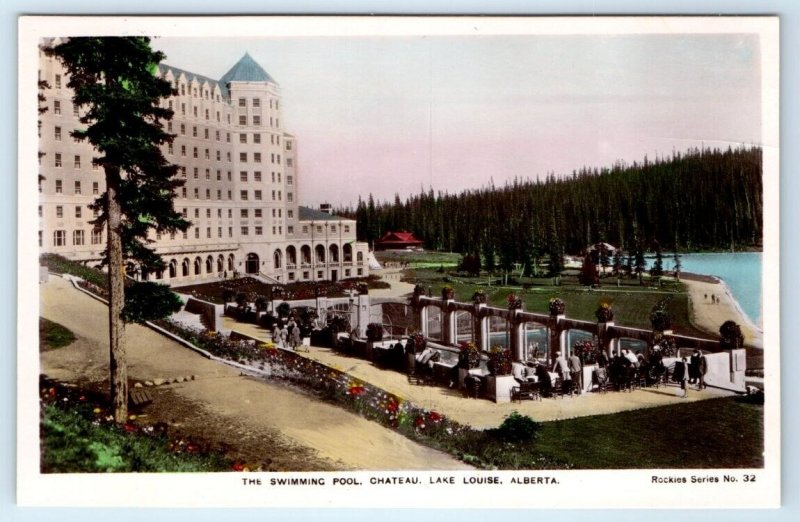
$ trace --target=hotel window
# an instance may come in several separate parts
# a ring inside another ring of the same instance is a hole
[[[256,126],[260,126],[261,124],[261,117],[257,115],[254,115],[253,118],[253,125]]]
[[[241,235],[244,236],[248,235],[249,234],[249,230],[247,226],[242,226],[241,229]]]
[[[195,126],[193,126],[193,137],[197,137],[198,136],[197,127]]]
[[[222,219],[222,209],[217,208],[219,209],[217,209],[217,214],[218,218]]]
[[[363,270],[362,268],[358,268],[357,270],[357,274],[358,276],[362,276],[363,274]]]
[[[222,151],[218,150],[216,152],[216,161],[221,161],[221,152]]]
[[[220,122],[221,121],[220,116],[220,112],[218,111],[216,111],[216,121]],[[219,101],[219,96],[217,96],[217,101]]]
[[[292,150],[292,141],[290,140],[285,142],[286,150]]]
[[[282,191],[279,190],[278,193],[278,200],[281,201],[282,199]]]
[[[218,239],[222,237],[222,227],[218,227],[217,232]]]
[[[207,160],[211,159],[210,158],[210,153],[209,149],[205,149],[204,152],[204,158]]]
[[[210,189],[206,189],[205,195],[206,199],[211,199],[211,196]]]
[[[195,179],[199,179],[199,171],[198,167],[194,167],[193,170],[193,178]]]
[[[222,192],[221,190],[217,190],[217,200],[221,200],[222,198]]]
[[[55,192],[58,193],[62,193],[62,180],[57,180],[59,179],[55,180]]]
[[[274,140],[275,136],[271,134],[270,137],[271,144],[275,144]]]
[[[193,156],[194,158],[198,158],[198,149],[197,147],[193,147]]]
[[[239,115],[239,125],[244,126],[248,125],[247,124],[247,118],[245,115],[241,115],[240,117]]]
[[[61,127],[57,126],[54,129],[54,138],[56,141],[60,141],[62,140],[62,136]]]
[[[175,232],[171,232],[170,235],[170,240],[175,240],[176,236]]]
[[[276,138],[276,142],[279,146],[280,144],[280,138],[281,138],[279,134]]]
[[[245,133],[240,133],[239,135],[240,143],[245,144],[247,143],[247,134]]]
[[[229,113],[227,116],[227,124],[230,125],[231,123],[231,116]]]
[[[78,218],[82,218],[82,207],[80,206],[76,206],[75,209],[75,217]]]
[[[182,177],[185,178],[187,177],[187,173],[185,165],[180,167]]]
[[[61,76],[60,74],[56,74],[55,77],[55,88],[57,89],[61,89]]]
[[[206,210],[206,215],[207,219],[210,219],[211,217],[211,210],[212,209],[208,208]]]
[[[293,226],[287,226],[287,234],[292,234],[294,233]]]
[[[292,203],[293,201],[293,194],[291,193],[287,193],[287,202]]]
[[[241,107],[246,107],[246,98],[239,98],[238,101],[238,106]]]
[[[187,208],[183,207],[181,213],[184,218],[188,217],[187,216],[188,212]]]
[[[246,190],[242,190],[241,192],[240,190],[240,199],[244,201],[248,200],[248,193]]]
[[[96,171],[99,170],[99,165],[93,162],[92,163],[92,170]]]
[[[232,209],[228,209],[228,218],[231,219],[232,219]]]
[[[336,227],[335,225],[331,225],[331,228],[330,226],[331,233],[335,233],[336,231]]]
[[[208,227],[206,229],[206,236],[207,238],[211,238],[212,237],[211,233],[211,229],[212,228]]]
[[[200,230],[199,228],[195,228],[194,231],[195,239],[199,239],[200,237]]]
[[[199,208],[195,208],[194,211],[195,218],[199,219]]]
[[[73,104],[73,116],[78,117],[79,117],[79,107],[77,104]]]
[[[210,119],[210,113],[208,109],[206,109],[205,112],[205,119],[208,120]],[[206,137],[207,138],[208,138],[207,134]]]
[[[209,138],[209,130],[210,129],[206,128],[204,130],[204,139],[208,140]]]
[[[270,125],[271,127],[275,126],[273,124],[273,117],[270,117]]]
[[[227,199],[230,200],[232,199],[232,191],[230,190],[228,190],[227,195]]]
[[[283,235],[282,226],[279,226],[278,229],[278,233],[279,235]]]
[[[261,226],[255,226],[255,235],[259,235],[258,236],[262,235],[263,231],[263,227]]]
[[[292,167],[293,166],[293,162],[292,158],[287,158],[286,163],[288,167]]]
[[[181,124],[180,127],[180,133],[181,135],[185,135],[185,124]]]
[[[272,209],[272,217],[275,218],[276,216],[276,209]]]
[[[322,233],[322,226],[318,226],[320,225],[316,226],[317,233]]]
[[[194,188],[194,199],[199,199],[199,190],[198,188]]]
[[[206,180],[210,180],[210,169],[206,169],[205,172],[205,178]]]
[[[253,98],[252,102],[252,106],[255,107],[260,107],[260,99],[258,98]]]
[[[217,181],[221,181],[221,170],[218,169],[216,172],[216,177]]]
[[[54,114],[59,115],[61,115],[61,105],[60,101],[56,100],[52,103],[54,103],[53,108]]]
[[[278,127],[279,127],[279,120],[277,117],[275,121],[275,126]]]
[[[255,190],[254,193],[254,199],[257,200],[262,200],[262,191],[260,190]]]
[[[249,216],[249,210],[247,209],[240,209],[240,217],[244,219],[248,218]]]
[[[282,216],[282,209],[278,209],[278,217],[281,218]]]
[[[59,218],[63,218],[63,206],[59,206],[61,205],[57,206],[56,207],[56,217]]]
[[[74,194],[79,195],[81,194],[81,181],[75,181],[74,184]]]
[[[220,141],[220,131],[218,130],[216,131],[215,132],[215,137],[216,141]]]
[[[281,177],[282,177],[280,172],[278,172],[277,175],[277,180],[279,184],[281,181]]]
[[[276,180],[275,172],[272,172],[271,174],[272,182],[274,183]]]
[[[227,161],[230,162],[231,160],[231,152],[229,151],[226,153],[227,157]]]
[[[246,171],[241,171],[240,174],[240,181],[243,182],[247,182],[248,180],[248,172]]]
[[[167,129],[170,134],[173,130],[173,125],[171,121],[167,123]]]
[[[226,142],[230,143],[230,133],[226,133]]]
[[[43,217],[43,208],[40,204],[38,207],[38,217]]]
[[[240,152],[240,162],[245,163],[247,162],[247,154],[246,152],[242,152],[241,154]]]
[[[277,234],[276,229],[276,228],[274,225],[272,228],[272,234],[275,235]]]
[[[92,185],[92,194],[95,195],[99,194],[99,183],[97,182],[93,182]]]
[[[168,153],[169,155],[173,155],[174,153],[174,145],[171,143],[169,143],[168,146]]]
[[[181,84],[180,87],[180,91],[181,95],[185,95],[185,84]]]
[[[292,185],[293,183],[293,177],[291,175],[287,175],[287,185]]]
[[[173,109],[173,102],[174,101],[170,100],[168,102],[168,107],[170,110]]]
[[[91,236],[91,244],[95,245],[103,243],[102,242],[102,230],[93,230]]]
[[[184,230],[186,231],[183,231],[182,236],[183,239],[188,239],[188,231]]]
[[[74,231],[73,232],[73,245],[79,246],[84,245],[84,231],[82,230],[76,230]]]
[[[55,153],[54,164],[54,166],[58,168],[62,167],[62,161],[61,154],[59,153]]]
[[[256,132],[253,136],[253,140],[255,144],[260,144],[261,142],[261,134],[257,133]]]
[[[182,115],[185,115],[186,113],[186,107],[185,103],[181,103],[181,111]],[[183,91],[183,88],[182,89]]]
[[[186,155],[186,147],[185,145],[181,145],[181,156],[185,157]]]
[[[182,187],[182,196],[183,198],[187,198],[187,189],[186,187]]]
[[[75,155],[74,158],[74,168],[79,169],[81,166],[81,160],[79,155]]]
[[[271,155],[271,163],[275,164],[275,155],[273,152]]]
[[[66,234],[64,230],[55,230],[53,235],[54,239],[54,246],[58,247],[61,246],[65,246],[66,242]]]
[[[289,218],[293,218],[293,210],[287,210],[287,217]]]
[[[279,153],[277,156],[277,164],[281,165],[281,157]]]
[[[254,217],[257,218],[261,218],[262,216],[262,209],[258,208],[254,210]]]
[[[344,225],[344,233],[349,233],[350,231],[350,226],[348,225]]]
[[[261,171],[255,171],[254,174],[254,181],[257,182],[261,182],[262,180]]]
[[[261,153],[256,152],[255,154],[254,152],[254,162],[257,163],[261,163]]]
[[[307,234],[309,230],[308,227],[309,226],[304,225],[302,228],[302,232],[303,234]]]
[[[276,191],[274,190],[272,190],[272,200],[274,201],[276,198]]]
[[[193,107],[193,116],[196,118],[198,115],[198,109],[195,105],[195,107]]]
[[[228,227],[228,237],[233,237],[233,227]]]

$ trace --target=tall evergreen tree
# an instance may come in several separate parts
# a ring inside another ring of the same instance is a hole
[[[173,310],[177,296],[152,283],[138,287],[128,304],[125,298],[125,265],[138,264],[148,270],[164,269],[164,262],[148,245],[148,231],[173,232],[186,230],[190,224],[174,209],[173,199],[182,182],[176,179],[177,166],[167,163],[159,147],[172,141],[173,136],[164,132],[162,122],[171,119],[173,111],[160,107],[159,101],[172,93],[170,83],[157,77],[157,65],[165,56],[151,49],[149,39],[142,37],[80,37],[70,39],[46,51],[63,63],[69,76],[68,87],[74,91],[73,104],[87,109],[80,120],[87,127],[71,132],[76,140],[89,142],[99,154],[92,162],[104,170],[106,192],[95,200],[92,208],[99,211],[99,216],[93,223],[96,228],[106,227],[108,240],[104,260],[108,268],[109,310],[110,380],[115,422],[120,423],[127,421],[127,369],[124,328],[125,320],[143,320],[153,318],[147,309],[164,313]]]
[[[653,277],[659,277],[663,276],[664,272],[663,267],[663,256],[661,248],[659,243],[655,241],[655,259],[652,267],[650,270],[650,275]]]

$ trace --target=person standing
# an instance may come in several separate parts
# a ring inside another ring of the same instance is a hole
[[[704,389],[707,387],[705,381],[705,375],[708,369],[707,360],[705,354],[700,354],[698,364],[698,389]]]
[[[280,341],[280,331],[281,331],[279,322],[276,322],[274,328],[273,327],[272,338],[273,342],[276,346],[279,345]]]
[[[689,360],[688,375],[688,384],[694,384],[698,383],[699,379],[699,375],[700,353],[698,350],[695,350]]]
[[[582,363],[579,357],[574,353],[569,357],[568,363],[570,374],[572,382],[572,386],[571,390],[576,390],[579,394],[582,393]]]
[[[687,398],[688,396],[687,382],[688,380],[687,361],[686,357],[682,357],[681,360],[676,362],[673,376],[673,380],[680,383],[680,387],[682,391],[681,398]]]
[[[562,391],[568,391],[571,384],[571,377],[569,369],[569,365],[567,359],[562,355],[560,351],[555,351],[555,357],[556,357],[552,371],[560,375]]]
[[[287,343],[288,339],[288,330],[286,325],[284,325],[281,329],[279,334],[280,342],[280,346],[284,348],[288,347]]]

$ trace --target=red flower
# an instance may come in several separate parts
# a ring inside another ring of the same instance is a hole
[[[134,432],[137,430],[136,426],[129,423],[125,423],[123,426],[123,429],[127,432]]]
[[[399,410],[399,405],[396,401],[392,400],[391,401],[387,403],[386,409],[390,412],[392,413],[397,412],[398,408]]]
[[[234,463],[232,467],[233,471],[235,471],[239,472],[244,470],[244,464],[242,461],[238,461]]]
[[[424,428],[425,426],[425,419],[423,415],[418,415],[420,416],[417,416],[414,423],[416,428]]]
[[[363,386],[351,386],[348,391],[348,393],[354,396],[359,396],[364,394],[366,390]]]
[[[443,419],[442,415],[434,411],[431,411],[428,415],[429,420],[432,422],[439,422]]]

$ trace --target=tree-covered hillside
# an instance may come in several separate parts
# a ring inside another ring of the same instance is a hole
[[[583,168],[565,179],[550,175],[543,181],[517,180],[502,187],[490,186],[457,194],[427,192],[408,197],[404,202],[396,195],[394,202],[375,202],[371,195],[355,208],[339,209],[338,213],[357,218],[359,239],[371,242],[388,230],[409,230],[425,241],[427,248],[475,254],[488,261],[491,253],[503,267],[519,261],[526,264],[551,254],[578,253],[590,244],[603,240],[630,251],[639,248],[650,249],[657,242],[665,248],[686,250],[759,247],[762,239],[762,153],[759,147],[722,150],[696,149],[667,158],[601,169]]]

